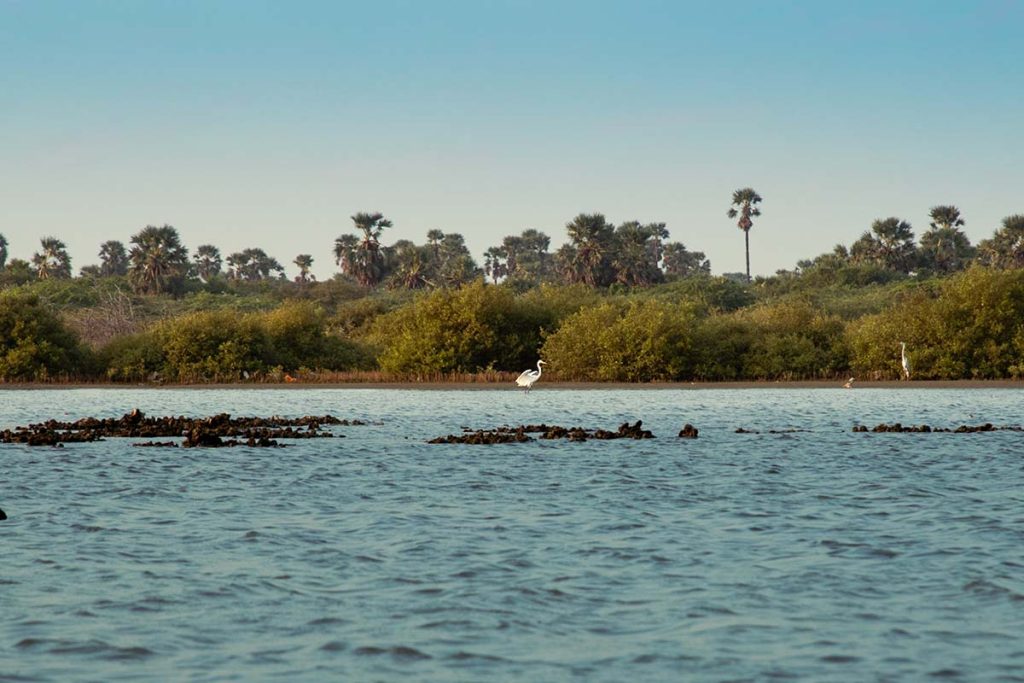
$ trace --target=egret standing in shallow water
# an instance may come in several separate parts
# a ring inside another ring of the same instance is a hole
[[[537,370],[524,370],[515,381],[517,386],[524,387],[527,393],[528,393],[533,384],[539,379],[542,373],[541,365],[546,364],[544,360],[538,360],[537,365]]]
[[[906,354],[906,343],[901,341],[900,343],[901,347],[901,364],[905,379],[909,381],[911,373],[911,365],[908,357]]]

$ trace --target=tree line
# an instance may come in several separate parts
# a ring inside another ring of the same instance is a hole
[[[483,276],[495,283],[508,282],[521,289],[545,283],[582,284],[592,287],[642,287],[710,273],[711,264],[703,252],[689,250],[682,242],[670,242],[665,222],[626,221],[615,226],[601,213],[580,213],[565,225],[567,242],[552,253],[548,234],[532,228],[507,237],[485,251],[481,268],[472,257],[461,234],[430,230],[423,245],[404,239],[385,246],[382,241],[385,231],[394,225],[380,212],[353,214],[353,232],[337,236],[332,255],[340,275],[368,288],[419,289],[458,287]],[[830,252],[798,262],[792,271],[777,271],[777,276],[790,277],[811,269],[866,265],[905,275],[919,271],[949,275],[974,263],[1001,268],[1024,267],[1024,214],[1007,215],[991,237],[974,246],[962,229],[967,221],[955,205],[938,205],[929,210],[929,227],[917,242],[911,222],[899,217],[879,218],[851,245],[839,244]],[[82,267],[81,277],[126,276],[138,293],[180,295],[189,280],[205,283],[286,280],[282,264],[257,246],[223,256],[215,245],[201,244],[191,256],[174,226],[147,226],[132,237],[128,247],[116,239],[103,242],[98,253],[100,264]],[[8,241],[0,233],[0,286],[72,277],[71,259],[64,242],[54,237],[44,237],[30,260],[8,259]],[[751,280],[749,238],[754,218],[760,216],[761,197],[752,187],[735,190],[727,214],[744,234],[747,282]],[[298,254],[292,262],[299,271],[292,281],[303,286],[314,282],[312,254]]]

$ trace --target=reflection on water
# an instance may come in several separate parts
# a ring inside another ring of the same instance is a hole
[[[918,680],[932,676],[968,680],[1022,680],[1024,666],[1024,434],[1009,432],[977,434],[854,434],[854,424],[1018,424],[1024,395],[1014,390],[700,390],[559,391],[540,387],[536,391],[254,390],[89,390],[0,392],[0,429],[47,418],[116,417],[137,406],[149,414],[334,415],[380,421],[377,425],[332,428],[346,438],[298,442],[284,449],[138,449],[119,439],[56,449],[0,445],[0,505],[10,517],[0,524],[0,680],[324,679],[375,680],[713,680],[791,678],[810,680]],[[659,437],[644,441],[547,441],[491,446],[430,445],[425,440],[462,429],[533,423],[610,428],[638,418]],[[686,421],[701,429],[696,441],[674,437]]]

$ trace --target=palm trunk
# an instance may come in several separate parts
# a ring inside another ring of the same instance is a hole
[[[746,259],[746,270],[747,280],[749,284],[751,280],[750,271],[749,246],[749,229],[744,231],[745,235]]]

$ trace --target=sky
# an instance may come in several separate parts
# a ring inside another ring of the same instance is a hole
[[[912,223],[918,236],[928,227],[928,209],[954,203],[963,212],[972,242],[988,237],[1007,214],[1024,213],[1024,0],[705,1],[413,0],[263,2],[259,0],[0,0],[0,226],[13,257],[29,259],[43,237],[53,235],[67,243],[75,269],[98,261],[99,244],[111,238],[125,242],[147,224],[176,226],[189,249],[211,242],[226,254],[258,246],[288,266],[298,253],[312,253],[321,280],[336,272],[331,250],[336,236],[353,230],[351,214],[378,210],[394,222],[382,239],[423,241],[430,228],[462,233],[476,259],[505,236],[535,227],[552,237],[552,251],[566,240],[564,225],[579,213],[601,212],[611,221],[665,222],[673,239],[707,255],[715,273],[744,271],[743,234],[726,215],[734,189],[751,186],[763,196],[762,213],[750,233],[751,271],[764,276],[853,241],[877,219],[896,215]]]

